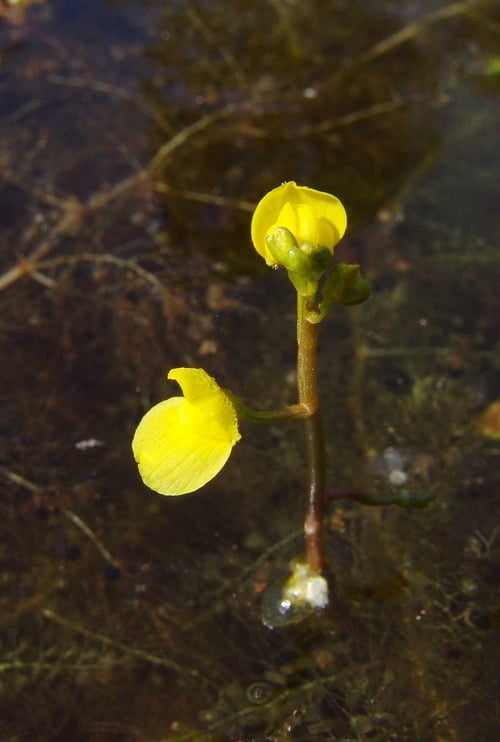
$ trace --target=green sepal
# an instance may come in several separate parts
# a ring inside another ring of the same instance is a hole
[[[370,283],[361,277],[359,264],[344,264],[342,263],[335,266],[324,282],[322,291],[323,295],[323,300],[320,306],[322,311],[327,311],[332,304],[353,305],[361,303],[370,297]]]
[[[307,244],[299,246],[293,234],[287,229],[279,226],[274,232],[267,236],[266,241],[269,252],[277,263],[287,269],[289,278],[300,295],[305,296],[310,296],[316,293],[319,280],[330,266],[332,259],[332,253],[327,247],[321,246],[313,247]]]
[[[292,233],[287,228],[279,227],[274,232],[267,236],[266,241],[269,251],[278,264],[295,273],[310,273],[310,262],[308,257],[299,247]]]

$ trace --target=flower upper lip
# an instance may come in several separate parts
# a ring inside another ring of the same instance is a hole
[[[345,210],[339,199],[330,194],[303,186],[299,186],[292,180],[268,192],[257,205],[252,219],[251,230],[252,241],[256,250],[266,261],[267,265],[276,265],[278,261],[272,256],[266,244],[266,238],[278,228],[282,226],[291,232],[299,245],[307,244],[314,248],[320,245],[332,250],[346,232],[347,218]]]

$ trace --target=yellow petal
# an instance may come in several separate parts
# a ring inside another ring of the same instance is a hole
[[[185,392],[186,397],[174,397],[157,404],[144,415],[135,432],[132,446],[142,479],[147,486],[163,495],[180,495],[195,491],[216,476],[228,459],[233,446],[240,437],[235,409],[227,395],[208,374],[201,369],[173,369],[168,376],[177,380]]]
[[[218,437],[233,444],[241,437],[238,431],[238,423],[235,408],[229,397],[213,378],[208,375],[203,369],[189,368],[177,368],[171,370],[168,375],[169,379],[177,381],[182,389],[185,399],[198,409],[208,419],[210,426],[210,435],[214,438]],[[201,424],[206,425],[203,419]]]
[[[298,186],[292,180],[272,190],[258,203],[253,215],[251,227],[252,240],[256,250],[266,261],[269,266],[277,263],[267,248],[266,237],[279,227],[285,227],[293,234],[299,245],[306,243],[311,244],[314,248],[321,245],[333,250],[345,232],[347,221],[345,209],[339,200],[333,195],[303,186]]]

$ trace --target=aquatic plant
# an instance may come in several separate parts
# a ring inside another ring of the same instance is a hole
[[[172,397],[152,407],[141,420],[134,435],[132,446],[142,479],[147,486],[163,495],[183,495],[199,489],[221,471],[239,437],[238,421],[266,422],[294,418],[304,420],[308,466],[307,503],[305,526],[306,561],[293,561],[291,576],[286,580],[278,599],[278,612],[284,619],[297,620],[313,610],[324,608],[328,603],[328,586],[323,574],[324,562],[323,526],[325,503],[325,458],[316,370],[316,359],[318,326],[334,304],[357,304],[367,299],[370,293],[369,283],[361,277],[358,265],[333,263],[334,249],[346,231],[347,217],[343,205],[335,196],[288,181],[265,195],[254,210],[251,226],[253,246],[270,267],[284,268],[297,293],[297,367],[298,403],[277,410],[261,411],[250,408],[231,392],[223,389],[202,369],[177,368],[170,371],[167,377],[180,383],[184,397]]]

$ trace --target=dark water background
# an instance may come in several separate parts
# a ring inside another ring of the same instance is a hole
[[[495,739],[498,732],[498,446],[498,295],[499,179],[498,116],[500,8],[498,2],[236,0],[111,2],[54,0],[0,4],[0,336],[1,348],[0,407],[0,740],[159,742],[166,740],[306,740],[454,742]],[[260,621],[261,593],[300,551],[305,459],[297,424],[245,429],[226,469],[200,493],[175,500],[144,489],[131,458],[130,439],[145,408],[174,391],[164,383],[168,368],[184,365],[202,366],[256,407],[273,407],[294,401],[294,298],[284,276],[266,269],[249,243],[251,208],[265,192],[287,178],[340,196],[350,216],[349,233],[337,249],[340,260],[361,263],[374,288],[365,305],[339,310],[321,327],[320,371],[331,484],[382,493],[402,485],[432,492],[435,501],[423,511],[340,502],[329,509],[327,525],[329,564],[338,590],[331,612],[294,626],[269,631]]]

